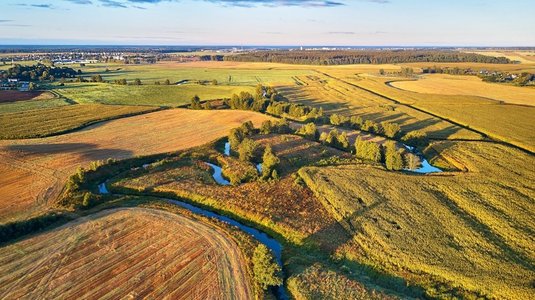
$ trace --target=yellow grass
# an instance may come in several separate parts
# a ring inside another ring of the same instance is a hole
[[[535,106],[535,88],[527,87],[519,87],[501,84],[483,82],[480,78],[473,76],[459,76],[440,74],[421,76],[418,80],[412,81],[398,81],[390,83],[396,87],[402,89],[420,93],[424,93],[450,95],[471,95],[478,96],[514,104],[528,105]]]
[[[0,177],[0,222],[12,220],[18,214],[29,214],[39,204],[54,200],[57,196],[66,179],[80,166],[86,166],[92,161],[110,158],[121,159],[142,155],[161,153],[194,147],[224,136],[233,128],[248,120],[252,120],[257,126],[269,117],[256,113],[241,111],[195,111],[183,109],[173,109],[110,121],[93,125],[82,130],[68,134],[40,139],[14,140],[0,141],[0,170],[11,170]]]
[[[176,214],[150,209],[135,208],[106,211],[71,222],[59,228],[4,247],[0,249],[0,298],[46,299],[147,298],[157,299],[168,298],[211,299],[249,299],[254,296],[243,255],[235,242],[228,236],[217,231],[215,227]]]

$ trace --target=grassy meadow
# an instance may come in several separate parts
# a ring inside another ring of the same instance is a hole
[[[353,236],[351,240],[338,248],[337,255],[342,259],[368,264],[402,277],[425,288],[427,294],[434,298],[453,293],[460,297],[466,297],[470,294],[503,299],[526,299],[534,292],[532,284],[534,256],[532,235],[535,225],[531,216],[534,206],[535,193],[532,186],[534,160],[532,156],[510,147],[492,143],[470,142],[441,142],[432,146],[445,161],[454,160],[457,165],[463,165],[468,172],[421,176],[392,172],[366,165],[349,165],[321,168],[316,167],[300,169],[299,174],[333,216],[337,218]]]

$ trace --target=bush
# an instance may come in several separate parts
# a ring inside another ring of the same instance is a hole
[[[359,136],[356,140],[355,145],[356,156],[359,158],[372,161],[375,162],[380,162],[382,157],[381,152],[381,147],[376,142],[361,140],[363,139]]]
[[[260,286],[263,290],[267,290],[271,286],[280,286],[282,283],[281,273],[281,269],[279,265],[274,261],[274,258],[270,250],[263,244],[259,244],[254,251],[253,256],[253,268],[254,276],[256,281]]]
[[[391,141],[389,141],[385,143],[385,164],[387,169],[392,170],[399,170],[403,169],[403,161],[401,153],[402,152],[397,149],[395,142]]]
[[[382,122],[381,124],[382,130],[381,128],[382,134],[383,134],[387,137],[391,138],[395,138],[398,134],[399,133],[401,128],[400,127],[397,123]]]

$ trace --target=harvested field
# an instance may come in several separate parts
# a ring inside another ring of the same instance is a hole
[[[71,105],[12,113],[0,114],[0,139],[14,139],[38,137],[42,137],[61,133],[75,129],[97,122],[116,118],[124,116],[133,115],[153,111],[154,108],[138,106],[114,106],[93,104],[91,105]]]
[[[51,99],[55,97],[52,93],[48,92],[36,91],[32,91],[24,92],[12,90],[6,90],[4,91],[0,91],[0,104],[3,103],[22,101],[29,100],[42,100]]]
[[[438,74],[423,76],[414,81],[400,81],[392,82],[391,85],[398,88],[419,93],[439,94],[448,95],[472,95],[509,103],[515,104],[535,106],[535,88],[527,87],[519,87],[502,84],[491,83],[483,82],[480,78],[473,76],[460,76]]]
[[[37,139],[0,141],[0,169],[16,172],[16,177],[5,173],[0,178],[0,223],[12,220],[12,216],[22,213],[29,214],[41,208],[36,207],[37,203],[41,204],[56,199],[66,179],[80,166],[86,166],[92,161],[110,158],[122,159],[140,155],[145,155],[175,151],[200,145],[225,135],[233,128],[248,120],[252,120],[257,126],[269,117],[257,113],[241,111],[196,111],[181,109],[173,109],[110,121],[92,125],[82,130],[63,135]],[[32,190],[28,191],[27,185],[32,185]]]
[[[253,297],[252,286],[242,252],[233,240],[212,226],[176,214],[152,209],[135,208],[106,211],[74,221],[54,230],[23,240],[0,249],[0,298],[34,299],[38,298],[53,299],[139,298],[166,299],[249,299]]]

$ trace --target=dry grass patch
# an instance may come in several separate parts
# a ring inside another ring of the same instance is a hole
[[[213,227],[186,217],[157,210],[136,208],[107,211],[74,221],[52,231],[32,237],[0,249],[0,282],[2,298],[66,298],[88,299],[103,298],[172,298],[205,299],[250,299],[254,295],[243,254],[233,240]]]
[[[33,100],[44,100],[51,99],[55,97],[52,93],[48,92],[36,91],[32,91],[24,92],[12,90],[2,90],[0,93],[0,103],[14,102],[18,101]]]

